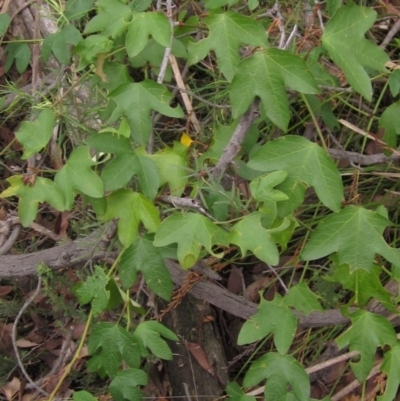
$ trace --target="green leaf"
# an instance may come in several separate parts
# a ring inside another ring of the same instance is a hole
[[[288,394],[288,386],[291,386],[293,392],[299,401],[310,401],[310,386],[309,377],[299,362],[290,355],[282,355],[270,352],[266,354],[254,362],[249,369],[244,378],[243,383],[244,387],[251,387],[256,385],[267,378],[264,392],[265,400],[272,401],[281,401]]]
[[[167,360],[172,360],[172,353],[167,343],[163,340],[161,336],[173,341],[179,341],[178,337],[171,331],[160,323],[155,321],[146,321],[140,324],[139,324],[134,333],[134,337],[138,342],[142,352],[142,357],[147,357],[148,355],[146,348],[150,350],[152,354],[162,359]]]
[[[170,192],[172,196],[181,196],[185,189],[188,181],[188,164],[186,155],[179,154],[175,150],[168,147],[163,148],[165,149],[161,149],[152,155],[147,154],[144,150],[138,150],[137,153],[142,156],[150,159],[156,165],[160,179],[159,185],[168,184]]]
[[[18,196],[19,198],[18,212],[21,224],[25,227],[29,226],[33,222],[37,215],[38,209],[38,204],[42,202],[47,202],[57,210],[62,211],[64,210],[64,199],[62,194],[56,184],[52,181],[46,178],[38,177],[33,185],[25,185],[23,181],[23,176],[18,175],[8,178],[7,180],[11,186],[5,190],[0,195],[0,197]]]
[[[143,386],[147,385],[148,381],[148,376],[146,372],[140,369],[130,368],[132,369],[127,369],[117,373],[117,374],[112,381],[109,386],[109,390],[111,395],[115,401],[141,401],[143,396],[141,391],[137,386]]]
[[[88,363],[88,368],[89,372],[97,371],[102,379],[107,375],[112,379],[116,374],[123,360],[132,368],[139,368],[140,362],[140,348],[135,337],[126,330],[120,326],[104,322],[95,325],[88,341],[88,352],[92,356]]]
[[[89,276],[85,282],[83,282],[76,292],[77,298],[80,305],[84,305],[91,302],[92,310],[94,316],[98,315],[105,310],[107,306],[110,299],[110,292],[105,289],[109,281],[109,279],[104,272],[104,270],[99,266],[95,266],[95,270],[92,276]]]
[[[379,401],[391,401],[395,399],[398,392],[400,381],[400,344],[396,344],[392,349],[385,354],[381,369],[382,372],[386,373],[387,377],[386,387],[385,392],[383,396],[378,396],[377,399]]]
[[[139,54],[145,47],[148,41],[150,34],[156,42],[165,47],[170,47],[171,43],[171,26],[169,21],[165,14],[158,12],[145,12],[143,13],[133,13],[133,17],[128,29],[125,42],[126,50],[129,57],[133,57]]]
[[[73,400],[76,401],[97,401],[97,397],[96,399],[93,395],[86,391],[82,390],[83,391],[75,391],[72,396]]]
[[[379,127],[384,128],[385,132],[384,133],[383,139],[389,147],[393,148],[397,148],[397,139],[400,134],[400,101],[396,101],[398,102],[393,103],[385,109],[381,116],[379,120]]]
[[[216,225],[209,219],[201,214],[188,212],[189,213],[178,213],[168,217],[162,222],[155,236],[154,246],[161,247],[174,243],[178,243],[178,259],[180,264],[184,269],[188,269],[194,265],[199,257],[202,246],[211,254],[215,255],[212,249],[214,245],[227,245],[227,234],[223,229]]]
[[[105,214],[99,216],[99,220],[109,221],[119,216],[118,229],[118,237],[124,247],[127,248],[134,242],[138,235],[140,222],[142,222],[149,232],[156,232],[160,223],[160,219],[158,209],[154,206],[152,202],[141,194],[127,190],[122,189],[113,193],[106,198],[107,205]]]
[[[27,159],[44,148],[51,138],[55,122],[55,115],[53,111],[49,109],[45,109],[40,112],[35,121],[23,121],[20,127],[16,133],[17,140],[24,146],[24,153],[21,159]]]
[[[79,30],[69,23],[56,33],[50,34],[44,39],[42,47],[42,57],[44,62],[47,62],[53,52],[55,57],[59,62],[61,64],[68,65],[70,62],[70,52],[68,44],[76,45],[82,38]]]
[[[286,136],[267,143],[253,154],[248,164],[248,166],[257,170],[265,171],[284,170],[288,172],[288,178],[301,182],[313,187],[323,204],[335,212],[340,209],[343,196],[343,184],[338,170],[335,164],[324,149],[302,137],[292,136]]]
[[[73,150],[66,164],[62,169],[58,171],[55,177],[55,182],[61,190],[64,195],[65,201],[65,207],[68,211],[72,208],[73,198],[73,191],[75,190],[94,198],[101,198],[104,194],[104,188],[100,177],[90,168],[97,163],[93,161],[91,156],[89,147],[83,146]]]
[[[210,50],[214,50],[216,54],[219,68],[227,80],[231,81],[240,62],[239,47],[243,45],[267,47],[267,36],[263,27],[260,23],[251,18],[232,11],[213,15],[204,19],[204,23],[209,27],[209,37],[196,43],[191,42],[188,49],[189,55],[188,61],[192,65],[197,63],[205,57]]]
[[[350,351],[356,351],[360,352],[360,361],[356,363],[351,362],[352,369],[357,379],[361,384],[365,381],[373,366],[377,346],[389,345],[393,346],[397,344],[397,336],[390,322],[385,318],[379,315],[364,310],[360,310],[353,313],[349,316],[352,322],[351,327],[338,337],[336,340],[340,349],[349,345]]]
[[[273,265],[277,265],[279,261],[279,253],[274,241],[273,242],[272,233],[277,229],[271,230],[265,229],[262,224],[263,214],[264,213],[256,212],[245,217],[232,228],[229,239],[230,242],[239,246],[243,257],[245,256],[247,251],[250,251],[255,254],[258,258],[266,263]],[[279,228],[284,230],[288,225],[288,221],[285,220],[286,227],[283,225]]]
[[[5,72],[8,72],[15,60],[17,70],[20,74],[24,73],[30,62],[31,56],[31,51],[29,47],[26,43],[18,42],[13,42],[6,45],[5,53],[7,53],[7,57],[5,65]]]
[[[237,0],[204,0],[204,3],[207,9],[211,10],[219,8],[226,5],[230,6],[235,4],[239,1]]]
[[[148,153],[142,152],[137,153],[133,150],[129,139],[106,132],[102,132],[90,138],[86,142],[100,152],[106,152],[116,154],[116,157],[106,165],[102,172],[102,178],[106,191],[115,190],[126,186],[133,176],[137,175],[139,179],[141,190],[146,197],[152,200],[156,197],[160,183],[160,178],[157,167],[151,157],[146,157]]]
[[[390,223],[387,219],[376,212],[371,211],[362,207],[350,206],[337,213],[329,216],[323,219],[311,236],[302,253],[302,258],[307,261],[323,258],[337,251],[339,264],[349,264],[351,273],[358,269],[364,269],[371,272],[375,255],[379,254],[398,267],[400,256],[400,250],[392,248],[386,243],[382,236],[383,231]]]
[[[286,179],[287,175],[286,171],[281,170],[258,177],[250,182],[249,187],[253,197],[257,201],[265,203],[258,209],[269,216],[270,224],[271,225],[278,215],[277,202],[285,201],[289,199],[289,198],[284,192],[274,189],[275,186],[281,184]]]
[[[353,4],[341,7],[327,24],[323,33],[322,40],[324,46],[335,63],[343,70],[350,85],[368,101],[372,101],[372,86],[368,75],[365,68],[370,68],[379,71],[385,71],[385,65],[389,60],[388,54],[374,43],[364,38],[365,32],[374,24],[377,14],[372,8],[364,7]]]
[[[284,354],[288,351],[295,335],[297,327],[297,321],[290,309],[284,304],[281,296],[275,295],[274,301],[267,301],[261,296],[260,304],[258,307],[258,312],[245,322],[240,331],[237,341],[238,345],[243,345],[258,341],[272,333],[274,336],[274,343],[279,353]]]
[[[71,22],[82,18],[92,9],[95,0],[67,0],[66,4],[65,5],[66,8],[64,16]]]
[[[123,0],[98,0],[96,4],[97,8],[97,15],[93,18],[85,25],[84,34],[88,34],[101,31],[103,35],[107,37],[110,36],[114,38],[118,37],[123,32],[127,29],[130,20],[133,13],[129,6],[127,6]]]
[[[244,114],[248,109],[257,95],[260,99],[263,110],[268,118],[282,130],[286,131],[288,127],[290,116],[289,103],[285,88],[288,87],[299,92],[309,94],[315,94],[320,92],[311,73],[306,64],[299,56],[291,54],[289,52],[277,49],[269,49],[258,52],[241,62],[238,68],[229,90],[229,95],[231,100],[233,117],[236,118]]]
[[[134,11],[141,12],[145,11],[151,5],[152,1],[153,0],[133,0],[130,5]]]
[[[113,46],[113,42],[104,36],[100,35],[90,35],[90,36],[79,42],[76,46],[74,50],[80,57],[80,61],[77,70],[80,71],[87,67],[90,64],[95,63],[100,55],[103,56],[112,50]]]
[[[227,393],[229,397],[228,398],[229,401],[256,401],[256,399],[254,396],[246,395],[241,388],[236,382],[232,382],[227,385],[226,389],[226,393]]]
[[[163,86],[150,80],[146,80],[139,83],[123,84],[109,95],[116,102],[117,106],[111,116],[111,121],[114,121],[122,115],[126,116],[131,127],[133,139],[139,144],[143,145],[147,144],[152,130],[152,126],[149,112],[153,109],[166,116],[180,118],[184,116],[183,112],[180,106],[173,108],[169,107],[169,103],[172,98],[172,94]]]
[[[6,32],[8,28],[11,21],[11,17],[7,14],[3,13],[1,14],[0,15],[0,36],[3,36]]]
[[[150,289],[157,295],[166,300],[170,300],[173,286],[170,274],[165,265],[163,256],[160,249],[155,247],[152,240],[149,236],[144,236],[138,238],[124,253],[120,261],[118,269],[122,287],[126,289],[130,288],[136,280],[137,276],[137,271],[142,271],[145,280]]]
[[[335,263],[333,276],[325,277],[324,279],[330,282],[338,282],[346,289],[352,291],[354,294],[354,301],[360,308],[364,308],[370,299],[374,298],[395,314],[397,310],[392,301],[392,294],[383,287],[380,280],[380,276],[382,269],[378,266],[374,264],[369,272],[362,269],[361,268],[351,273],[349,265],[345,264],[342,265]],[[336,259],[338,258],[331,257],[331,259]]]
[[[389,85],[392,96],[394,97],[398,95],[400,91],[400,70],[396,69],[390,74],[389,79]]]
[[[324,310],[320,303],[319,304],[318,298],[309,288],[303,280],[302,282],[290,288],[289,292],[285,295],[284,300],[285,305],[294,307],[297,310],[303,312],[307,316],[314,311],[318,311],[323,312]]]

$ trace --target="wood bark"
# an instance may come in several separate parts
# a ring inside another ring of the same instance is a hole
[[[183,298],[180,305],[166,314],[161,321],[180,337],[180,342],[168,342],[175,357],[166,363],[170,386],[173,390],[172,397],[185,397],[193,400],[210,401],[220,396],[229,380],[226,368],[226,360],[218,331],[215,322],[207,320],[213,315],[208,302],[189,296]],[[191,353],[190,348],[194,348],[194,352],[197,358]],[[162,302],[160,306],[167,307],[166,303]]]

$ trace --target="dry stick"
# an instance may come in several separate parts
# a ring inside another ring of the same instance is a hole
[[[240,152],[242,143],[245,137],[251,126],[254,122],[259,116],[259,114],[257,110],[258,106],[258,102],[254,101],[246,113],[241,117],[237,126],[229,142],[217,164],[212,170],[211,176],[214,180],[218,180],[222,177],[226,170],[228,166],[233,160],[238,153]]]
[[[400,18],[399,18],[388,33],[382,42],[380,46],[383,49],[388,45],[399,30],[400,28]]]
[[[189,90],[183,89],[182,87],[173,85],[167,84],[164,83],[164,87],[165,86],[172,89],[176,89],[176,90],[187,94],[200,101],[205,104],[218,109],[231,109],[231,105],[221,105],[211,102]],[[182,81],[182,86],[184,86],[183,79]],[[172,61],[171,64],[172,66]]]
[[[174,24],[172,18],[172,0],[167,0],[166,5],[167,3],[167,12],[166,12],[170,25],[171,32],[170,37],[170,42],[169,40],[170,46],[165,49],[164,54],[157,79],[157,84],[162,84],[165,76],[166,71],[168,64],[169,57],[171,52],[171,48],[173,39],[173,32]],[[152,130],[147,148],[148,154],[154,154],[154,130]],[[157,11],[161,11],[161,0],[157,4]]]
[[[350,393],[351,391],[360,386],[360,382],[356,379],[333,396],[331,397],[331,401],[340,401],[344,399],[346,395]],[[372,377],[378,373],[379,373],[382,363],[380,363],[373,367],[373,368],[368,376],[366,380],[370,379]]]
[[[73,334],[75,329],[71,326],[68,331],[64,343],[61,348],[60,353],[53,367],[45,377],[41,378],[34,383],[38,386],[41,385],[46,379],[51,377],[52,376],[57,374],[63,362],[65,361],[69,347],[71,343]],[[31,384],[27,384],[25,389],[31,389],[32,385]]]
[[[17,326],[20,319],[23,313],[30,304],[32,302],[39,292],[41,287],[41,278],[42,277],[38,276],[38,281],[37,288],[28,300],[24,304],[18,313],[13,325],[12,332],[12,342],[15,354],[20,368],[23,374],[32,387],[42,394],[48,396],[49,394],[45,391],[36,385],[34,381],[30,377],[26,371],[19,354],[18,348],[16,344]]]
[[[0,248],[0,255],[3,255],[7,253],[12,247],[16,241],[20,232],[21,228],[21,225],[17,224],[18,225],[15,225],[11,233],[8,238]]]
[[[186,94],[185,85],[179,67],[176,60],[175,56],[170,55],[169,59],[170,59],[171,66],[173,70],[175,79],[183,101],[188,114],[189,119],[193,126],[194,130],[196,134],[201,134],[201,128],[200,123],[197,118],[194,111],[192,104],[187,93]]]
[[[347,151],[338,149],[329,149],[329,153],[333,159],[345,159],[353,163],[363,165],[365,166],[377,164],[388,163],[392,161],[400,160],[400,154],[394,154],[387,156],[381,153],[380,154],[366,155],[361,154],[354,152]]]

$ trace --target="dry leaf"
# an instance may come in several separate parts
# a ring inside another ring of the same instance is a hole
[[[24,338],[22,338],[16,341],[16,345],[21,348],[29,348],[34,347],[38,345],[39,344],[28,340]]]
[[[214,367],[209,363],[207,354],[202,346],[196,343],[189,342],[185,342],[185,344],[187,348],[202,368],[203,369],[207,372],[213,375],[215,374],[215,367]]]
[[[259,298],[259,291],[260,291],[266,288],[270,285],[273,280],[271,277],[266,276],[262,276],[256,280],[251,284],[248,286],[244,292],[243,297],[248,300],[254,302],[258,302]]]
[[[8,286],[0,286],[0,297],[5,296],[10,293],[13,289],[13,286],[12,286],[6,285]],[[1,217],[0,219],[1,221]]]
[[[227,284],[227,288],[230,292],[238,295],[244,291],[244,280],[243,276],[242,269],[237,267],[236,265],[232,265]]]
[[[7,399],[7,400],[11,401],[15,395],[19,391],[21,387],[21,383],[19,379],[15,377],[11,380],[11,381],[5,384],[4,386],[0,387],[1,390]]]

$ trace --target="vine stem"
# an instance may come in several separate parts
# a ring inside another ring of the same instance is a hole
[[[48,401],[53,401],[55,398],[55,396],[61,387],[63,383],[66,378],[70,373],[75,363],[78,359],[85,342],[89,329],[91,323],[93,319],[93,312],[91,308],[85,327],[83,334],[77,349],[72,359],[66,368],[62,376],[58,382],[56,386],[50,395]],[[108,274],[107,273],[107,277],[111,277],[111,274],[114,272],[117,265],[125,250],[124,248],[119,254],[112,266]]]

